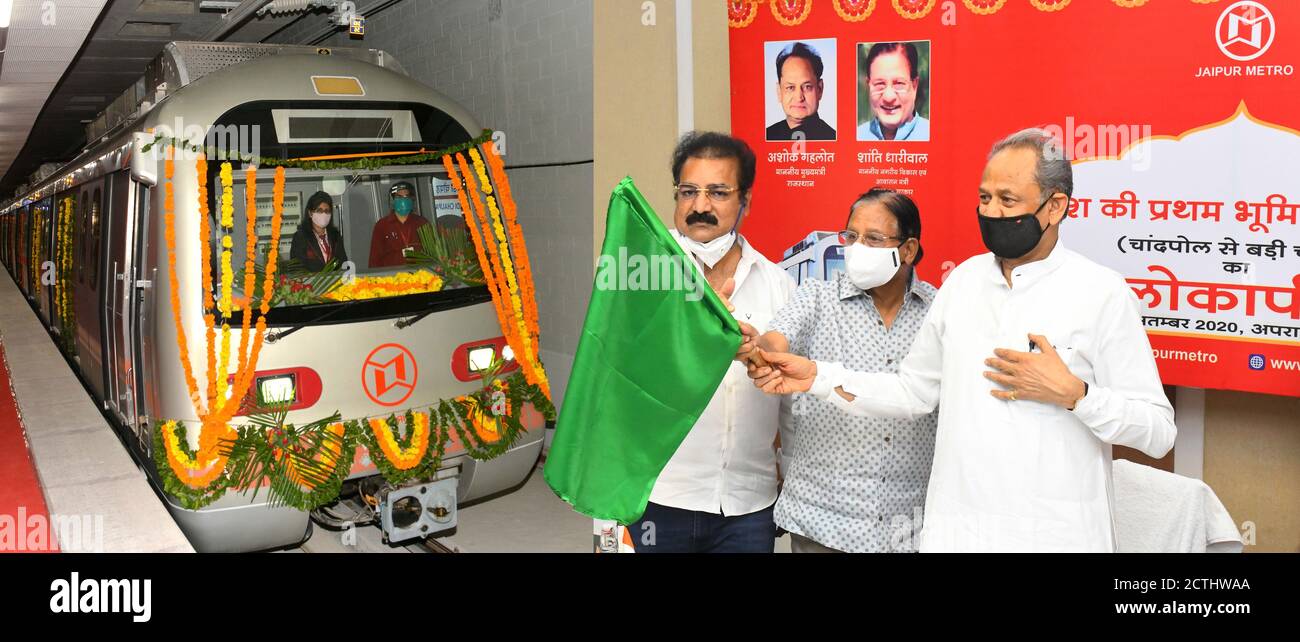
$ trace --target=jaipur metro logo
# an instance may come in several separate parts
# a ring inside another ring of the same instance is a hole
[[[1224,55],[1234,60],[1245,62],[1260,57],[1272,46],[1276,33],[1276,22],[1270,11],[1263,5],[1258,2],[1246,0],[1234,3],[1225,9],[1219,18],[1216,28],[1216,37],[1218,45]]]
[[[387,407],[400,405],[412,395],[418,380],[418,365],[412,353],[401,344],[392,343],[379,346],[370,353],[363,364],[362,373],[362,383],[367,397],[377,404]]]

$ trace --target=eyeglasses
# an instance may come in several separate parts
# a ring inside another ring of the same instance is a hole
[[[889,241],[901,241],[907,240],[901,237],[884,236],[876,233],[870,233],[865,236],[851,230],[842,230],[838,235],[840,243],[846,247],[854,244],[860,241],[871,247],[881,248],[888,247]]]
[[[909,82],[897,81],[888,84],[883,81],[877,81],[870,84],[870,91],[872,95],[877,96],[883,95],[887,88],[892,88],[896,94],[905,95],[912,91],[912,86]]]
[[[738,187],[727,188],[715,187],[710,187],[704,190],[697,186],[693,185],[679,185],[674,188],[676,201],[694,201],[703,190],[709,199],[716,203],[722,203],[728,201],[733,193],[740,191]]]

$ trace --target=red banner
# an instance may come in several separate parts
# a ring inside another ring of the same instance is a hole
[[[992,142],[1024,127],[1043,126],[1059,135],[1075,163],[1075,199],[1061,235],[1065,245],[1124,274],[1138,295],[1162,378],[1166,384],[1300,396],[1300,109],[1300,2],[1289,0],[767,0],[730,2],[733,133],[751,143],[759,159],[752,209],[742,231],[757,248],[800,278],[826,278],[843,264],[834,232],[842,228],[854,197],[876,185],[908,192],[921,208],[925,257],[918,274],[936,285],[963,260],[984,252],[975,215],[979,177]]]

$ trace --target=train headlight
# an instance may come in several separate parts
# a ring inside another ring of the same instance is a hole
[[[480,381],[495,359],[500,359],[502,363],[499,373],[503,375],[517,371],[519,367],[516,356],[503,336],[494,338],[462,343],[452,352],[451,367],[452,374],[460,381],[465,382]]]
[[[495,346],[491,345],[487,345],[468,349],[468,358],[469,370],[472,372],[481,372],[488,369],[492,364],[496,356]]]
[[[295,379],[292,374],[287,374],[258,378],[257,382],[260,399],[265,404],[278,404],[296,401],[296,390]]]

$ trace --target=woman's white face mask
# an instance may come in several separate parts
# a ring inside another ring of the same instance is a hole
[[[854,243],[845,249],[846,272],[851,282],[861,290],[869,290],[889,282],[897,273],[901,266],[898,248],[873,248],[860,243]]]
[[[332,215],[328,213],[313,212],[311,215],[312,222],[319,228],[326,228],[330,222]]]

